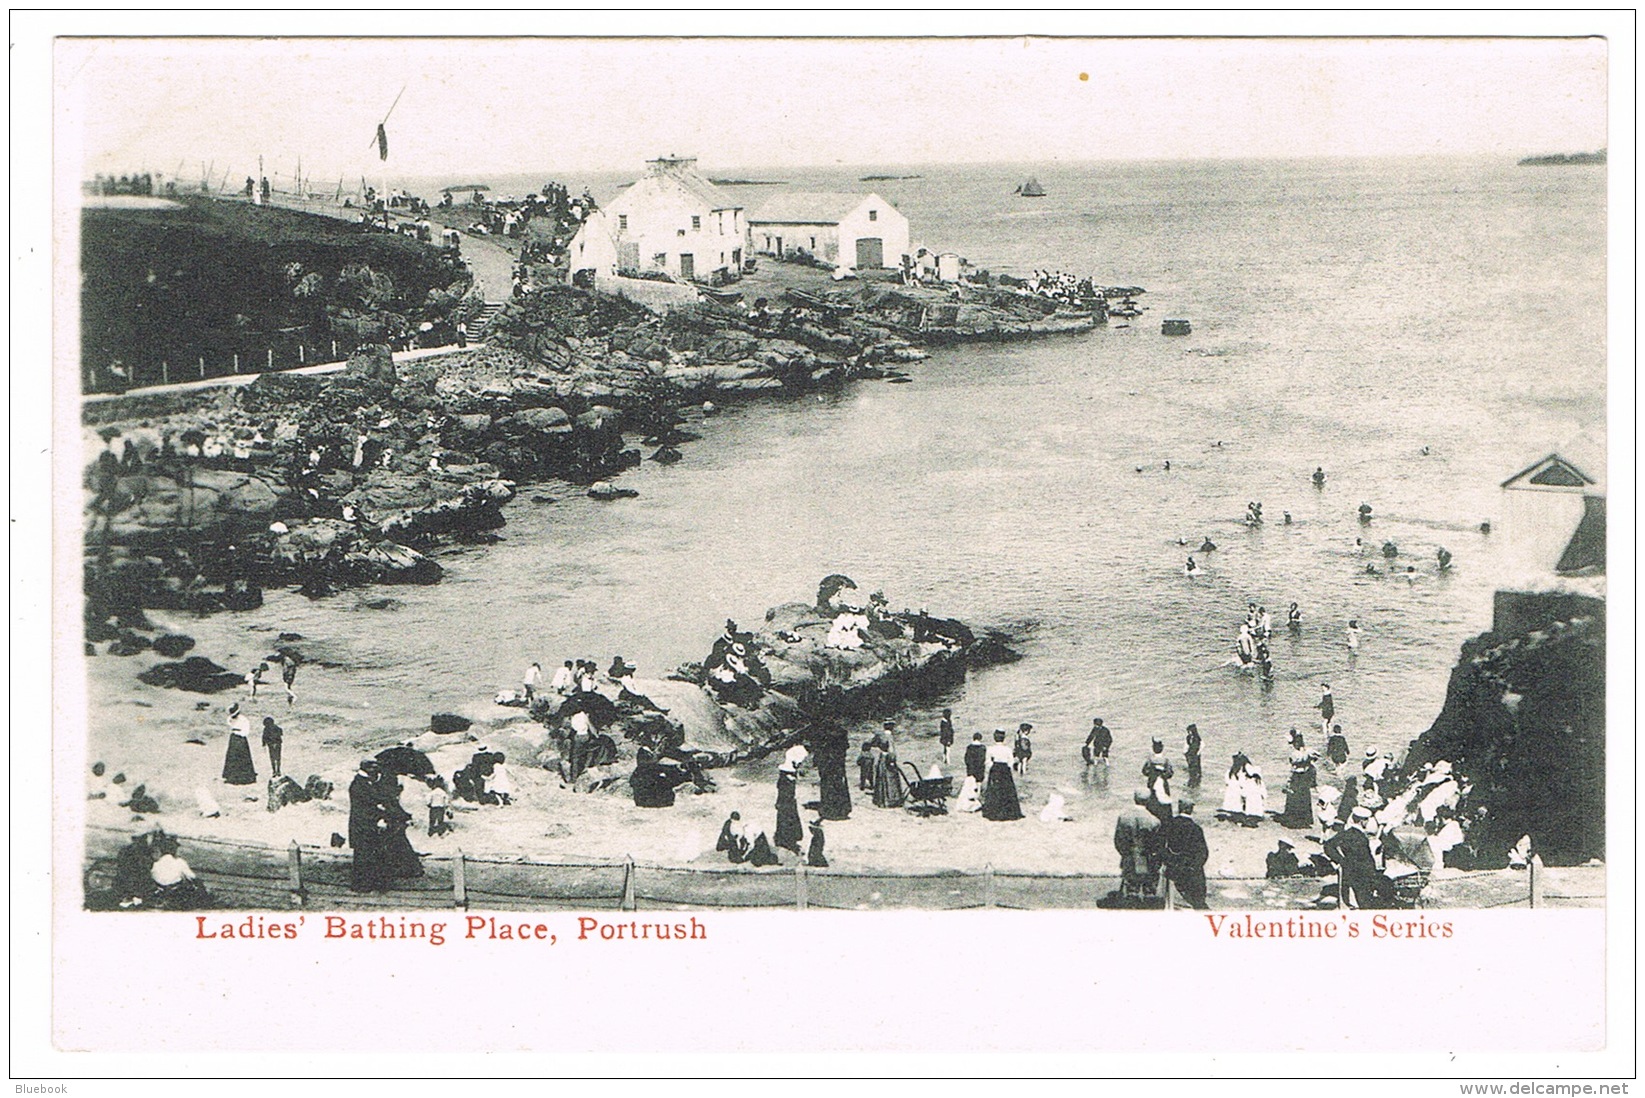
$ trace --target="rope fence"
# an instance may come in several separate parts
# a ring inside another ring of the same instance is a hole
[[[513,860],[464,854],[422,857],[422,876],[397,881],[389,892],[364,894],[351,889],[352,857],[347,852],[292,842],[284,848],[216,839],[178,837],[182,855],[220,908],[254,910],[463,909],[498,910],[685,910],[794,909],[850,910],[1091,909],[1121,890],[1119,874],[998,870],[868,871],[791,866],[759,868],[655,865],[626,860]],[[1605,898],[1604,865],[1547,869],[1535,858],[1525,872],[1479,871],[1429,879],[1415,900],[1417,908],[1560,908],[1600,906]],[[1315,909],[1335,877],[1243,878],[1209,877],[1207,899],[1212,910]],[[118,852],[132,837],[127,831],[88,827],[84,884],[87,907],[113,887]],[[1155,906],[1184,907],[1174,889],[1164,882]]]

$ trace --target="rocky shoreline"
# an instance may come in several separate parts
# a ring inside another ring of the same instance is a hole
[[[89,456],[84,476],[86,633],[88,648],[120,638],[120,650],[141,649],[140,619],[145,608],[197,612],[254,608],[269,586],[291,586],[316,597],[356,585],[439,582],[438,548],[454,542],[484,542],[504,525],[502,509],[523,482],[561,480],[602,500],[633,494],[608,482],[644,459],[677,462],[696,435],[688,427],[721,402],[767,391],[802,392],[862,379],[907,380],[896,367],[925,357],[921,342],[1011,338],[1089,328],[1041,307],[1007,303],[936,306],[909,292],[868,284],[840,294],[793,292],[749,311],[708,305],[660,316],[621,299],[556,285],[515,298],[495,320],[485,344],[396,364],[382,346],[361,348],[342,372],[326,376],[270,373],[243,387],[133,395],[85,406]]]

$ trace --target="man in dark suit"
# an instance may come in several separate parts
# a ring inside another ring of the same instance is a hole
[[[1160,826],[1167,878],[1191,908],[1203,910],[1207,908],[1206,897],[1207,886],[1205,868],[1209,853],[1205,836],[1199,824],[1192,818],[1193,802],[1179,799],[1176,813]]]
[[[1378,869],[1366,828],[1371,825],[1372,815],[1366,808],[1356,808],[1352,814],[1349,824],[1325,842],[1325,852],[1340,869],[1340,902],[1344,907],[1365,908],[1381,908],[1386,879]]]

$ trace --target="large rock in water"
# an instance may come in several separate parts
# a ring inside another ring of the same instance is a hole
[[[635,680],[634,691],[665,712],[660,712],[610,689],[599,704],[545,703],[533,708],[533,716],[554,732],[553,748],[561,744],[570,712],[582,707],[625,756],[639,745],[690,750],[705,767],[727,765],[787,747],[805,729],[817,723],[892,712],[911,699],[933,697],[963,681],[967,667],[967,645],[957,638],[972,636],[962,623],[913,615],[891,615],[875,618],[869,639],[857,650],[830,649],[824,645],[834,619],[810,604],[794,603],[773,608],[760,632],[739,635],[754,666],[770,672],[762,689],[745,684],[720,697],[705,677],[702,664],[687,664],[667,680]],[[617,768],[626,774],[629,763],[620,761]]]
[[[409,508],[389,514],[380,521],[379,530],[384,536],[408,539],[458,532],[476,532],[501,528],[505,523],[499,507],[514,497],[515,487],[512,481],[493,479],[467,485],[455,494],[444,497],[424,506]]]
[[[427,585],[437,583],[443,574],[441,567],[433,560],[404,545],[386,541],[347,550],[342,561],[351,576],[358,581],[367,583]]]

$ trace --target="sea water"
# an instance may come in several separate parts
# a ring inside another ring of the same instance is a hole
[[[599,504],[568,485],[522,486],[499,544],[444,553],[447,577],[438,587],[381,589],[395,608],[363,610],[359,592],[317,601],[273,591],[263,611],[221,619],[251,655],[273,629],[300,631],[332,666],[305,671],[298,685],[358,716],[360,729],[419,728],[433,709],[479,712],[531,662],[624,655],[647,678],[703,656],[727,616],[754,627],[768,605],[812,598],[819,578],[838,571],[904,607],[1014,631],[1023,660],[976,673],[949,699],[961,735],[1034,723],[1038,780],[1077,787],[1080,745],[1094,715],[1115,731],[1113,797],[1126,795],[1155,735],[1180,759],[1184,725],[1198,723],[1210,782],[1235,748],[1256,758],[1277,788],[1291,726],[1322,747],[1314,705],[1327,681],[1351,747],[1397,750],[1437,716],[1461,641],[1488,628],[1502,540],[1477,528],[1501,515],[1500,481],[1555,448],[1602,477],[1605,430],[1604,170],[1518,167],[1508,159],[1392,159],[737,171],[815,189],[879,190],[910,216],[916,241],[1000,273],[1055,269],[1145,288],[1143,316],[1083,335],[937,350],[910,370],[914,384],[856,383],[840,393],[746,402],[704,422],[681,463],[623,474],[640,498]],[[1248,601],[1265,605],[1275,621],[1272,685],[1227,665]],[[901,754],[924,770],[935,755],[933,709],[903,712]],[[1219,546],[1190,578],[1182,565],[1207,535]],[[1366,564],[1417,568],[1415,581],[1366,574]],[[1032,201],[1011,193],[1031,173],[1050,193]],[[1163,317],[1189,318],[1191,336],[1162,337]],[[1343,640],[1349,618],[1364,630],[1356,658]],[[1261,501],[1266,524],[1243,526],[1247,501]],[[1300,635],[1283,626],[1291,601],[1304,613]],[[921,178],[859,183],[870,170]],[[752,208],[772,189],[735,189]],[[1434,564],[1440,545],[1456,558],[1445,575]],[[1355,517],[1361,501],[1375,509],[1369,527]]]

